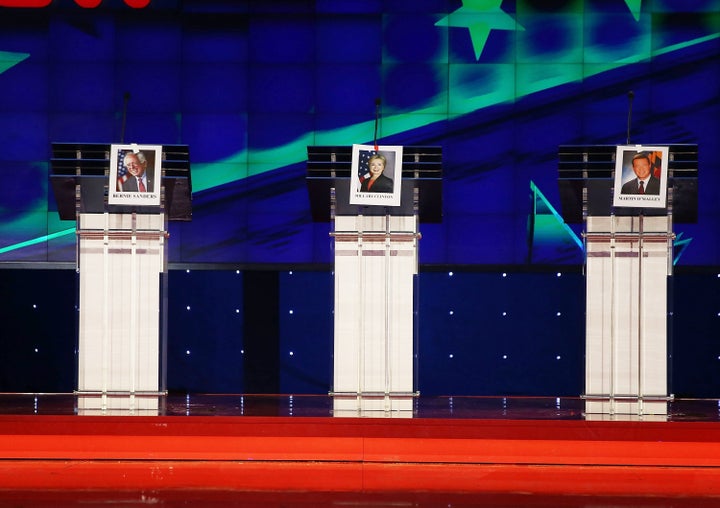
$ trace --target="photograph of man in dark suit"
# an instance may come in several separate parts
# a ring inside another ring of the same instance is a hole
[[[127,192],[153,192],[154,186],[152,171],[148,171],[148,162],[145,155],[142,151],[134,152],[130,151],[125,155],[123,163],[127,171],[127,178],[122,184],[122,191]]]
[[[621,190],[621,194],[641,194],[660,195],[660,180],[652,174],[652,165],[649,156],[646,152],[642,152],[635,155],[632,160],[632,166],[636,177],[623,184]]]

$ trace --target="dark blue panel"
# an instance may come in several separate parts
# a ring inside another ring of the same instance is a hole
[[[591,13],[619,13],[628,14],[628,7],[626,2],[609,2],[605,0],[585,0],[587,11]]]
[[[255,159],[265,162],[271,160],[276,163],[276,167],[283,167],[288,152],[280,149],[287,143],[293,142],[295,149],[292,153],[295,161],[304,161],[306,157],[306,146],[313,143],[309,132],[313,124],[313,116],[309,113],[271,113],[265,114],[257,112],[249,114],[248,121],[248,144],[252,149],[265,151],[253,154]]]
[[[382,16],[363,13],[362,15],[339,17],[327,17],[319,18],[316,23],[317,36],[315,54],[318,63],[327,63],[331,62],[356,65],[362,63],[380,63],[382,56],[383,39],[382,32]]]
[[[75,354],[76,340],[75,311],[76,275],[75,270],[0,270],[0,299],[4,302],[0,309],[0,318],[3,350],[0,361],[0,392],[72,392],[75,388],[76,359]]]
[[[248,1],[248,9],[251,13],[260,14],[287,15],[293,17],[298,14],[305,14],[313,12],[314,0],[277,0],[272,2],[258,1]]]
[[[263,65],[254,67],[248,78],[248,108],[249,112],[284,113],[308,113],[312,110],[314,97],[313,69],[309,66],[289,65]]]
[[[21,218],[25,213],[37,211],[44,203],[46,199],[47,188],[43,181],[47,171],[47,162],[13,162],[6,163],[5,168],[7,177],[3,178],[4,183],[0,188],[0,202],[4,203],[7,208],[4,220],[9,221]]]
[[[31,163],[43,163],[47,161],[48,151],[47,137],[48,129],[48,116],[42,112],[9,112],[0,115],[0,135],[4,140],[3,144],[1,168],[6,171],[12,171],[13,166],[17,167],[18,161],[31,161]],[[47,177],[43,177],[39,183],[43,185]],[[1,211],[5,206],[0,206]]]
[[[527,249],[525,245],[518,251],[512,241],[515,237],[515,221],[514,216],[463,214],[459,217],[455,217],[451,224],[446,228],[447,252],[449,258],[458,260],[458,264],[474,264],[479,259],[479,264],[500,265],[508,263],[521,263],[526,259]]]
[[[687,274],[673,277],[671,288],[672,302],[671,362],[672,378],[670,389],[677,397],[717,397],[719,390],[715,382],[720,364],[720,345],[717,340],[720,321],[720,274],[711,275]]]
[[[62,63],[56,62],[49,65],[49,74],[51,85],[48,90],[50,103],[52,111],[63,111],[79,113],[90,113],[107,112],[109,117],[116,93],[115,84],[117,78],[115,66],[107,62],[102,64],[95,62],[84,62]]]
[[[310,145],[340,145],[348,146],[359,142],[372,141],[374,130],[374,122],[376,110],[375,100],[378,98],[370,92],[375,89],[373,85],[372,90],[369,89],[359,97],[351,100],[356,103],[357,112],[330,109],[330,104],[335,104],[342,108],[347,108],[348,102],[344,98],[341,90],[323,86],[323,90],[329,91],[330,95],[322,95],[318,92],[318,111],[323,103],[322,110],[313,116],[316,135]],[[363,130],[358,129],[360,137],[359,139],[340,139],[341,143],[338,143],[338,137],[332,134],[334,129],[365,123],[367,121],[367,128]],[[380,87],[378,76],[378,88]]]
[[[49,56],[49,61],[62,62],[93,62],[100,63],[107,62],[116,49],[116,32],[113,17],[100,13],[90,16],[77,16],[57,17],[51,25]]]
[[[228,393],[243,393],[243,298],[242,273],[218,271],[174,271],[169,274],[168,285],[170,300],[168,311],[168,387],[169,391]]]
[[[4,73],[0,79],[0,108],[4,113],[11,112],[25,113],[30,112],[45,114],[49,105],[47,89],[48,75],[48,66],[43,62],[31,55]],[[4,127],[0,118],[0,129]],[[17,130],[17,126],[22,124],[15,124],[14,130]]]
[[[439,224],[430,224],[426,223],[420,225],[419,229],[422,236],[418,245],[418,251],[419,261],[421,264],[432,265],[444,264],[442,260],[447,259],[447,250],[446,229]]]
[[[382,96],[382,86],[378,66],[371,64],[326,64],[318,66],[315,75],[317,113],[322,114],[335,113],[352,114],[356,113],[369,115],[365,119],[374,118],[375,112],[375,101]],[[352,118],[345,118],[339,117],[337,123],[328,125],[327,128],[335,128],[348,123]],[[349,145],[358,140],[348,140]]]
[[[338,14],[353,13],[357,14],[380,13],[383,9],[383,0],[346,0],[342,2],[338,2],[335,0],[315,0],[315,8],[318,13]]]
[[[432,102],[435,96],[441,93],[447,86],[447,75],[441,66],[425,64],[401,64],[392,66],[386,66],[383,78],[383,96],[385,100],[383,107],[389,112],[402,111],[411,111],[415,109],[422,109]],[[437,112],[447,113],[442,106]]]
[[[171,116],[164,112],[154,113],[145,113],[134,108],[128,108],[124,141],[130,143],[165,144],[172,144],[183,143],[181,136],[181,129],[182,125],[180,116]]]
[[[181,140],[193,140],[191,147],[191,156],[194,162],[201,163],[216,161],[230,156],[247,149],[247,117],[243,114],[228,112],[223,113],[197,112],[182,115]],[[238,165],[236,172],[238,179],[246,175],[245,168]],[[217,171],[224,172],[228,166],[224,164],[217,163],[215,166]]]
[[[230,13],[226,13],[222,16],[197,14],[186,18],[182,40],[182,57],[184,61],[189,63],[232,62],[246,62],[248,57],[247,23],[248,19],[246,15],[237,15]]]
[[[421,393],[428,395],[466,394],[483,395],[579,395],[583,391],[584,317],[584,281],[580,275],[531,274],[469,273],[423,273],[420,277],[420,350],[419,385]]]
[[[177,64],[181,61],[182,47],[182,31],[177,19],[173,20],[169,17],[154,19],[129,15],[121,18],[116,27],[116,46],[113,58],[122,63],[134,64],[125,70],[129,76],[133,76],[135,80],[142,80],[146,72],[151,71],[154,63]],[[142,68],[137,67],[142,62]]]
[[[494,146],[485,144],[481,139],[467,141],[464,145],[469,150],[461,153],[460,157],[468,157],[469,161],[460,161],[456,159],[456,153],[447,154],[446,163],[452,165],[452,170],[448,171],[445,180],[447,184],[444,190],[445,199],[444,208],[448,214],[473,214],[504,213],[513,212],[510,206],[513,202],[515,186],[520,185],[515,178],[515,173],[512,161],[513,155],[509,153],[493,158]],[[523,193],[528,189],[528,184],[522,184]],[[477,153],[477,157],[471,157],[470,153]],[[463,182],[457,185],[454,181]]]
[[[309,63],[313,61],[314,57],[315,40],[314,17],[310,15],[299,14],[284,17],[266,16],[258,16],[253,18],[249,26],[249,55],[250,61],[256,64],[301,63]]]
[[[136,69],[136,64],[131,61],[124,61],[119,63],[116,76],[106,82],[100,82],[98,87],[107,87],[118,97],[122,97],[127,91],[131,96],[128,106],[128,112],[161,112],[170,117],[180,111],[181,102],[182,76],[180,67],[176,63],[160,64],[148,63],[138,76]]]
[[[205,192],[196,197],[193,202],[194,213],[193,222],[181,224],[182,236],[182,258],[192,262],[201,262],[211,257],[215,263],[239,263],[247,259],[246,248],[246,242],[248,238],[247,225],[248,218],[242,198],[247,192],[247,184],[243,181],[234,184],[215,188]],[[199,237],[203,237],[202,243],[195,241]],[[228,221],[228,216],[233,219]]]
[[[70,111],[64,113],[55,113],[49,116],[49,125],[47,129],[49,142],[70,142],[105,143],[115,141],[119,142],[121,137],[122,121],[120,114],[108,111],[99,112],[77,113]],[[48,143],[44,143],[45,145],[42,150],[43,156],[47,158],[49,151]]]
[[[456,10],[462,6],[461,0],[415,0],[411,3],[404,0],[384,0],[383,5],[383,11],[393,13],[411,13],[422,12],[443,13]]]
[[[218,14],[226,15],[238,13],[247,13],[250,9],[249,4],[254,3],[252,0],[234,0],[230,2],[223,0],[185,0],[183,3],[184,12],[192,13],[194,18],[199,15],[208,14],[216,20],[216,22],[220,21]]]
[[[395,61],[402,62],[441,62],[446,63],[447,57],[447,37],[443,30],[438,30],[435,24],[441,16],[436,14],[432,11],[427,11],[421,15],[410,15],[406,14],[385,16],[383,31],[383,57],[385,61],[391,62]],[[408,41],[413,41],[413,44],[408,44]]]
[[[642,34],[650,29],[648,23],[637,23],[632,16],[628,16],[626,11],[616,13],[592,14],[586,15],[587,27],[585,34],[588,40],[588,46],[601,54],[604,60],[612,58],[622,58],[633,42],[642,41]]]
[[[313,223],[312,228],[311,235],[312,263],[319,264],[325,266],[331,266],[334,261],[334,247],[333,240],[330,236],[331,228],[331,224],[329,223]]]
[[[293,271],[280,273],[280,296],[279,307],[280,329],[280,383],[281,393],[324,394],[331,390],[332,370],[333,325],[333,275],[329,272],[303,272]]]

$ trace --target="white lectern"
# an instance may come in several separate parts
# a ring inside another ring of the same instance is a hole
[[[84,144],[53,144],[52,180],[61,219],[76,219],[77,249],[76,269],[79,275],[77,366],[77,410],[82,414],[94,412],[158,411],[166,391],[166,292],[168,220],[190,220],[190,184],[187,146],[165,146],[162,151],[160,202],[159,206],[133,206],[108,204],[108,193],[113,191],[110,184],[110,145]]]
[[[411,417],[417,390],[417,338],[416,298],[419,228],[420,221],[439,221],[441,214],[441,150],[437,147],[404,147],[401,205],[396,207],[349,205],[350,173],[350,147],[308,147],[308,186],[314,218],[320,221],[330,221],[334,247],[334,320],[333,385],[330,393],[333,397],[335,416],[380,413]]]
[[[416,216],[336,216],[334,221],[335,257],[335,277],[334,366],[333,386],[334,406],[335,411],[357,410],[370,411],[412,410],[415,392],[414,377],[415,328],[414,323],[414,290],[417,271],[417,250],[419,235]]]
[[[668,396],[668,340],[667,325],[668,278],[672,273],[672,243],[673,237],[671,216],[648,217],[632,216],[587,217],[586,228],[586,414],[603,414],[666,415]]]
[[[79,298],[77,392],[79,396],[77,409],[157,409],[158,396],[165,393],[164,359],[165,355],[165,317],[161,310],[161,284],[167,271],[166,254],[167,227],[164,213],[139,214],[135,213],[80,213],[77,224],[78,248]]]
[[[565,222],[584,222],[586,293],[585,412],[588,419],[622,418],[664,419],[668,413],[668,402],[672,400],[670,377],[672,338],[668,308],[671,299],[669,279],[673,272],[674,250],[674,222],[695,222],[697,218],[697,145],[670,145],[667,173],[667,202],[665,208],[615,208],[613,202],[616,146],[561,146],[559,150],[559,186]]]

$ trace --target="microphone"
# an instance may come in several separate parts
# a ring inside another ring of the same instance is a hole
[[[127,107],[128,103],[130,99],[130,93],[125,91],[124,95],[124,99],[122,115],[121,131],[120,140],[121,144],[124,143],[124,138],[126,125]]]
[[[627,127],[627,131],[626,144],[630,145],[631,136],[631,132],[632,110],[632,105],[634,97],[634,93],[631,89],[627,94],[628,98],[628,108]]]
[[[378,149],[377,136],[380,113],[381,98],[375,98],[376,113],[374,129],[374,147],[377,152]]]

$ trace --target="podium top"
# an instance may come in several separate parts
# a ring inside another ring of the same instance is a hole
[[[111,153],[111,144],[93,143],[52,143],[51,168],[50,178],[57,203],[59,216],[63,220],[75,220],[79,198],[80,211],[84,213],[102,213],[106,212],[121,213],[157,213],[157,207],[147,206],[108,205],[107,199]],[[186,221],[191,220],[192,211],[191,196],[192,191],[189,152],[188,145],[161,145],[162,149],[161,172],[161,185],[164,190],[164,207],[169,220]],[[76,193],[76,187],[80,185],[80,197]]]
[[[581,223],[585,213],[590,216],[625,215],[667,215],[671,210],[674,223],[690,223],[697,222],[698,144],[658,144],[668,147],[668,196],[673,198],[669,203],[673,208],[614,208],[612,199],[615,167],[616,145],[561,145],[558,149],[558,182],[562,213],[563,217],[567,223]]]
[[[363,205],[349,204],[350,180],[352,172],[352,146],[307,146],[308,155],[306,179],[309,194],[313,220],[320,222],[331,221],[331,189],[335,189],[335,215],[356,215],[360,213],[364,215],[414,215],[414,189],[418,189],[418,213],[422,222],[442,222],[442,146],[403,146],[401,202],[400,206]]]

